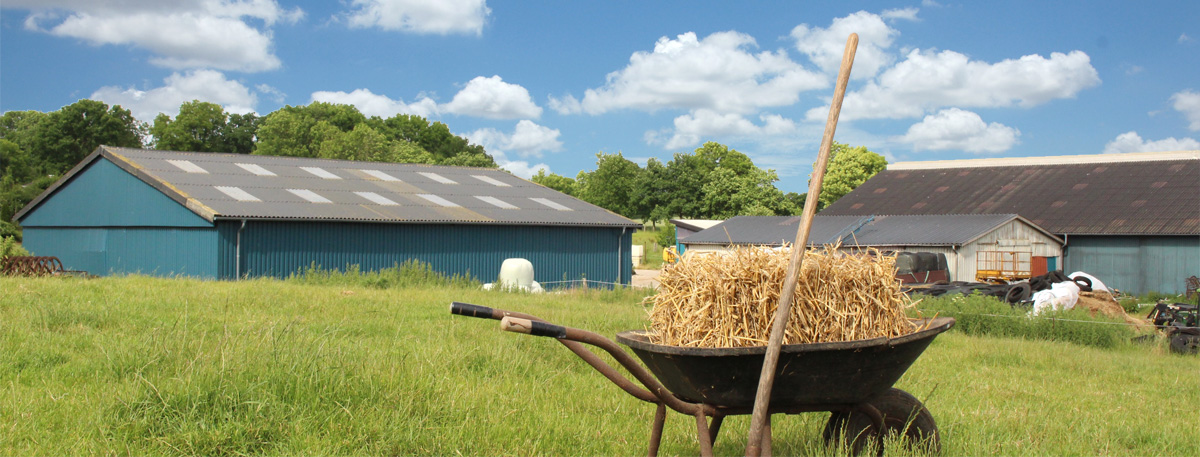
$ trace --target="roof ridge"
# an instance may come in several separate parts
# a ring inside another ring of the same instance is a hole
[[[123,147],[103,146],[110,149],[136,151],[154,154],[189,156],[213,156],[261,158],[267,160],[293,160],[312,161],[333,162],[347,164],[369,164],[396,165],[417,167],[463,169],[498,171],[512,174],[501,168],[493,168],[473,166],[444,165],[434,164],[394,162],[367,161],[313,157],[270,155],[243,154],[237,153],[219,152],[183,151]]]
[[[918,170],[958,168],[974,168],[993,167],[1065,165],[1080,164],[1141,162],[1183,160],[1200,160],[1200,150],[1183,150],[1177,151],[1124,153],[1054,156],[995,158],[899,162],[888,165],[886,169],[890,171],[899,170]]]

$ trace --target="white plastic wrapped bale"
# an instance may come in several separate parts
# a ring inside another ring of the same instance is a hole
[[[497,288],[501,290],[517,290],[535,293],[541,293],[543,290],[539,283],[533,280],[534,276],[534,268],[531,262],[523,258],[509,258],[502,263],[496,284],[489,283],[482,286],[486,290],[491,290]]]
[[[1106,291],[1111,292],[1111,290],[1102,282],[1097,278],[1087,273],[1081,271],[1077,271],[1068,275],[1068,277],[1073,278],[1084,277],[1091,281],[1091,289],[1094,291]]]
[[[1052,284],[1050,289],[1043,290],[1037,292],[1031,297],[1034,302],[1033,309],[1031,315],[1036,316],[1048,311],[1068,310],[1073,308],[1078,301],[1080,292],[1080,287],[1074,282],[1070,281],[1066,281]]]

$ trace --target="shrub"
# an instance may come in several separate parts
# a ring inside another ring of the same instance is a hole
[[[31,254],[21,246],[15,237],[5,236],[0,237],[0,258],[5,258],[11,256],[26,256]]]
[[[659,230],[656,240],[659,246],[666,247],[675,246],[676,242],[676,228],[673,224],[665,223],[663,229]]]
[[[1035,317],[1029,316],[1029,308],[1014,307],[996,298],[977,294],[969,296],[956,294],[925,298],[915,307],[925,318],[934,315],[953,317],[957,320],[954,330],[973,335],[985,335],[1068,342],[1084,345],[1109,348],[1124,344],[1136,335],[1133,328],[1121,322],[1108,319],[1102,316],[1093,316],[1081,309],[1051,312]]]

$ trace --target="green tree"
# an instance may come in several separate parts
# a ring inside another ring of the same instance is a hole
[[[851,147],[834,141],[830,151],[831,155],[818,199],[818,210],[824,209],[866,181],[877,173],[885,169],[888,161],[882,156],[868,150],[865,146]]]
[[[194,100],[182,104],[175,119],[163,113],[157,115],[150,129],[155,149],[166,150],[206,152],[229,152],[223,150],[224,145],[221,136],[229,117],[220,105]]]
[[[466,139],[453,134],[447,125],[440,122],[431,123],[422,116],[400,114],[387,119],[372,118],[368,122],[376,129],[392,140],[412,142],[433,156],[436,164],[464,166],[473,166],[493,168],[497,167],[492,157],[486,153],[482,146],[472,144]]]
[[[23,148],[44,164],[43,172],[60,175],[75,165],[101,145],[138,148],[143,147],[143,138],[147,132],[145,124],[136,120],[130,111],[115,105],[111,107],[102,102],[84,99],[46,115],[33,130],[28,148]]]
[[[745,173],[739,175],[730,169],[721,167],[716,169],[710,174],[708,182],[703,186],[702,203],[707,218],[724,219],[739,215],[767,215],[790,214],[783,193],[772,184],[779,178],[773,170],[762,170],[753,166]]]
[[[354,106],[319,102],[314,102],[306,106],[286,106],[265,116],[258,126],[257,133],[258,143],[253,154],[302,157],[319,157],[321,144],[326,138],[336,136],[333,132],[350,132],[359,124],[365,122],[366,118]]]
[[[552,173],[547,174],[545,169],[539,169],[537,174],[531,177],[531,181],[535,183],[575,197],[578,193],[576,180],[571,178],[562,176]]]
[[[597,169],[591,172],[580,172],[576,179],[579,193],[577,197],[596,205],[627,217],[633,217],[635,207],[631,202],[636,194],[635,187],[642,170],[637,164],[624,158],[620,152],[613,154],[606,154],[602,152],[597,154]]]
[[[222,142],[222,150],[232,153],[249,154],[254,152],[256,145],[255,140],[260,119],[255,113],[247,113],[243,114],[230,114],[220,135]]]

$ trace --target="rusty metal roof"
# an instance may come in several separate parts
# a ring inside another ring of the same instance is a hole
[[[843,245],[878,246],[963,246],[1013,220],[1018,220],[1056,239],[1053,235],[1015,214],[870,216],[827,216],[822,214],[815,217],[809,236],[808,246],[817,246],[839,242]],[[794,242],[801,216],[738,216],[690,236],[684,242],[688,244],[727,245],[766,245],[775,246]]]
[[[825,216],[964,214],[1017,214],[1055,234],[1122,235],[1200,235],[1200,154],[1196,151],[1147,155],[1121,154],[1069,157],[1065,160],[1024,158],[1019,161],[946,161],[924,166],[919,162],[898,164],[878,174],[821,212]]]
[[[107,159],[211,222],[216,219],[244,219],[313,220],[406,223],[472,223],[485,224],[607,226],[640,228],[640,224],[602,208],[497,169],[351,161],[272,156],[164,151],[102,146],[16,215],[18,219],[95,160]]]

